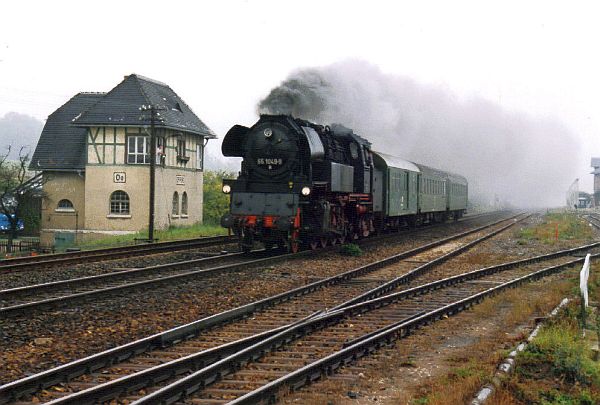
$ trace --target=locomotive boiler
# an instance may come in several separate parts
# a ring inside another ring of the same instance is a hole
[[[223,179],[223,192],[230,195],[230,210],[221,218],[221,224],[238,235],[241,249],[248,252],[256,241],[262,242],[267,249],[278,245],[296,253],[302,245],[313,248],[368,236],[372,233],[389,228],[460,217],[466,209],[467,183],[463,177],[416,164],[371,150],[371,143],[344,126],[336,124],[325,126],[284,115],[263,115],[251,128],[235,124],[223,139],[222,150],[224,156],[243,158],[238,179]]]

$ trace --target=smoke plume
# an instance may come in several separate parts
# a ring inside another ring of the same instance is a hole
[[[257,106],[258,113],[287,114],[324,124],[341,123],[372,142],[374,150],[382,151],[419,163],[462,174],[469,180],[471,199],[488,203],[498,201],[522,207],[563,206],[565,191],[575,176],[580,151],[572,133],[558,120],[546,117],[533,117],[525,113],[507,111],[496,104],[481,98],[462,100],[447,90],[439,87],[421,84],[409,78],[382,73],[377,67],[361,61],[346,61],[323,67],[298,70],[270,92]]]

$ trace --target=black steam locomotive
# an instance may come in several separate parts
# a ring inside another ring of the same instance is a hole
[[[261,241],[267,249],[277,245],[293,252],[298,251],[301,245],[313,248],[368,236],[375,231],[430,221],[442,221],[450,217],[458,218],[466,211],[467,183],[463,177],[416,164],[394,157],[372,151],[370,142],[342,125],[325,126],[284,115],[264,115],[250,128],[235,124],[223,139],[222,152],[224,156],[243,158],[238,179],[223,179],[223,192],[230,195],[230,212],[222,217],[221,224],[239,236],[240,246],[245,252],[252,248],[254,241]]]

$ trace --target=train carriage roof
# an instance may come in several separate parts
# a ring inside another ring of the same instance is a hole
[[[395,156],[389,155],[381,152],[373,151],[375,166],[384,166],[406,170],[416,172],[420,172],[419,168],[413,163]]]
[[[460,175],[453,173],[444,171],[434,168],[420,164],[415,164],[418,166],[422,173],[428,175],[450,180],[451,182],[461,184],[467,184],[466,178]]]

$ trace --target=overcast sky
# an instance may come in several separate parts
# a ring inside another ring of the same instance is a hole
[[[483,97],[511,111],[521,111],[534,116],[551,116],[562,120],[577,136],[588,153],[574,171],[574,177],[581,177],[581,188],[591,191],[592,183],[588,157],[600,154],[600,45],[599,7],[596,2],[510,1],[439,1],[252,1],[102,1],[21,1],[4,2],[0,8],[0,117],[11,110],[43,119],[78,91],[108,91],[122,80],[123,76],[134,72],[168,83],[221,138],[234,123],[251,124],[256,118],[256,103],[295,69],[329,64],[349,59],[360,59],[378,66],[382,72],[410,77],[424,84],[441,86],[461,98]]]

